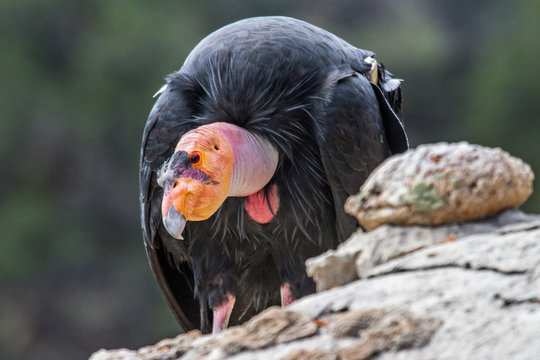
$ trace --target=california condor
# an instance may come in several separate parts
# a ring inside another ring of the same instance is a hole
[[[196,328],[206,332],[241,323],[270,305],[287,305],[295,299],[314,292],[314,282],[306,275],[304,262],[308,258],[334,248],[356,229],[356,219],[345,214],[343,208],[346,198],[357,191],[370,172],[387,157],[408,149],[407,138],[400,120],[401,108],[400,81],[376,62],[371,51],[359,49],[326,31],[302,21],[285,17],[260,17],[239,21],[215,31],[197,45],[179,70],[168,76],[144,128],[140,164],[140,194],[142,227],[146,249],[152,270],[179,323],[185,331]]]

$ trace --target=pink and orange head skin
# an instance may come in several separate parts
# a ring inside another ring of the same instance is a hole
[[[202,127],[189,132],[184,135],[176,146],[175,152],[183,151],[187,153],[190,159],[191,166],[183,170],[180,176],[173,181],[169,188],[165,190],[165,195],[162,206],[162,212],[165,216],[171,204],[189,221],[207,220],[221,205],[227,196],[231,177],[234,155],[228,143],[217,128],[207,127]]]
[[[175,153],[184,152],[189,156],[191,166],[175,169],[176,178],[172,179],[165,189],[165,193],[162,204],[162,215],[166,217],[171,205],[188,221],[195,221],[206,220],[215,213],[228,196],[250,196],[255,194],[266,186],[272,177],[277,167],[278,155],[274,148],[266,141],[242,128],[228,123],[211,123],[188,132],[182,136],[175,149]],[[249,209],[259,214],[257,202],[249,202]],[[259,222],[264,223],[270,221],[265,211],[263,219],[253,218]],[[279,205],[273,201],[272,205],[274,212]]]

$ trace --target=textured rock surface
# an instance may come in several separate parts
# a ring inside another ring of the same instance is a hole
[[[540,216],[529,216],[527,221],[511,224],[499,228],[495,226],[490,231],[468,235],[458,235],[455,239],[435,245],[427,246],[374,267],[365,272],[366,279],[300,300],[290,308],[309,312],[313,315],[328,311],[356,311],[370,308],[374,304],[385,309],[406,305],[412,313],[422,316],[426,314],[442,320],[442,324],[426,346],[397,352],[385,352],[379,355],[379,359],[540,359],[540,254]],[[501,219],[497,218],[483,223],[482,227],[497,224]],[[432,228],[436,232],[440,228]]]
[[[449,224],[435,227],[423,226],[406,226],[384,225],[370,232],[364,232],[360,229],[336,249],[328,251],[315,258],[308,259],[306,266],[307,272],[316,282],[318,291],[323,291],[335,287],[343,285],[360,278],[365,278],[370,275],[370,271],[376,266],[420,249],[447,242],[452,242],[473,234],[513,231],[529,227],[540,226],[540,217],[535,215],[527,215],[517,210],[512,209],[487,219],[471,222]]]
[[[361,234],[358,244],[345,243],[331,258],[339,258],[341,269],[352,269],[356,278],[359,272],[364,279],[298,300],[285,309],[271,308],[241,326],[228,329],[216,335],[203,335],[195,331],[137,350],[101,350],[92,356],[91,360],[115,360],[234,359],[238,360],[267,359],[369,359],[376,355],[378,359],[540,359],[540,226],[540,216],[527,215],[513,210],[481,222],[432,227],[412,227],[384,226],[373,232]],[[339,254],[346,246],[351,248],[348,262]],[[372,241],[365,248],[360,243]],[[370,256],[378,257],[376,261],[368,260]],[[373,252],[368,257],[366,248]],[[329,259],[327,269],[332,267]]]
[[[171,339],[166,339],[153,346],[146,347],[135,351],[125,349],[115,350],[101,350],[92,355],[91,360],[140,360],[205,359],[344,359],[366,359],[383,352],[424,346],[440,326],[442,321],[431,317],[421,318],[406,310],[396,309],[369,309],[358,311],[348,311],[336,313],[326,312],[322,317],[310,316],[305,312],[271,308],[258,315],[243,326],[228,329],[217,335],[202,336],[197,330]]]
[[[455,144],[442,143],[425,145],[388,159],[372,173],[360,190],[359,194],[349,198],[345,206],[348,213],[356,217],[361,225],[367,230],[371,230],[385,223],[413,225],[436,225],[451,222],[472,220],[495,214],[504,209],[521,206],[531,194],[534,176],[529,166],[519,159],[511,156],[500,149],[492,149],[462,142]]]

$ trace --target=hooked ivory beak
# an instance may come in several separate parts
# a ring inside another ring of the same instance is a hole
[[[163,222],[166,229],[168,233],[176,239],[183,240],[182,233],[184,230],[186,223],[186,218],[180,213],[176,209],[172,203],[165,217],[163,217]]]

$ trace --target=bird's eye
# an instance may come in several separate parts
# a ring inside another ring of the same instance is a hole
[[[214,145],[214,149],[217,150],[219,150],[219,147],[216,145]]]
[[[191,154],[190,159],[191,163],[195,165],[199,163],[200,163],[201,159],[200,154],[197,152],[195,152]]]

